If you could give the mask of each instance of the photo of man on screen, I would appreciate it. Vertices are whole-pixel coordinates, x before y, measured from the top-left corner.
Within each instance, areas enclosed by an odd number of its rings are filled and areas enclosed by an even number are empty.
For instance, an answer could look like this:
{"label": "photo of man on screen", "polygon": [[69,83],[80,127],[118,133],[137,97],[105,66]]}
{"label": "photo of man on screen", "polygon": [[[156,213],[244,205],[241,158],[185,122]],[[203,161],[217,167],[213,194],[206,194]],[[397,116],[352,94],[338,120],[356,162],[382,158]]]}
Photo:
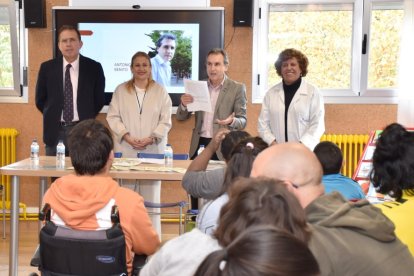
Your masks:
{"label": "photo of man on screen", "polygon": [[171,33],[165,33],[159,37],[156,43],[156,52],[157,52],[156,56],[151,59],[152,69],[152,76],[155,81],[162,85],[166,87],[171,85],[171,77],[172,73],[171,64],[171,60],[173,59],[176,48],[176,36]]}

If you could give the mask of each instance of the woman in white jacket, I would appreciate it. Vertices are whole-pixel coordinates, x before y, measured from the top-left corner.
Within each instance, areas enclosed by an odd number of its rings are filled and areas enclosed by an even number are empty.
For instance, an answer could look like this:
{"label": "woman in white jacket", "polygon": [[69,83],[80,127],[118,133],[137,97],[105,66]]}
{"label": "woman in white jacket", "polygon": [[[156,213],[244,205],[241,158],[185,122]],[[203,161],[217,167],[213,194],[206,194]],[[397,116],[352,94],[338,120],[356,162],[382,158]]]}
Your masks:
{"label": "woman in white jacket", "polygon": [[[130,68],[133,76],[132,79],[119,85],[116,89],[109,107],[107,115],[107,121],[114,135],[114,144],[115,152],[122,152],[122,157],[132,158],[136,158],[138,152],[159,153],[164,153],[164,149],[167,142],[167,136],[171,126],[171,119],[172,105],[171,100],[165,88],[154,81],[151,75],[151,63],[150,58],[145,52],[138,52],[132,57]],[[160,202],[160,197],[161,181],[138,181],[131,183],[128,181],[123,181],[123,185],[133,189],[140,193],[146,201],[156,202]],[[153,217],[153,225],[161,236],[161,227],[159,216]]]}
{"label": "woman in white jacket", "polygon": [[269,89],[264,98],[261,111],[258,122],[258,130],[260,137],[270,145],[277,143],[292,142],[301,142],[311,150],[316,146],[325,130],[324,119],[324,106],[323,97],[317,88],[302,78],[307,75],[308,59],[304,54],[295,49],[286,49],[280,53],[275,65],[276,70],[278,75],[282,77],[282,81]]}

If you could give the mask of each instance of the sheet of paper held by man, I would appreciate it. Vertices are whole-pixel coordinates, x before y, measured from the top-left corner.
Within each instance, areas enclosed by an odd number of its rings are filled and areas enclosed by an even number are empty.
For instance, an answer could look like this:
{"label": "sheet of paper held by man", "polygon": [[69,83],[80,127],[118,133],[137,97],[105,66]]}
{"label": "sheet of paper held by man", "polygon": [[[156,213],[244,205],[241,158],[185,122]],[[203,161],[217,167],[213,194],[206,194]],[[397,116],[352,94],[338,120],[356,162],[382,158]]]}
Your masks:
{"label": "sheet of paper held by man", "polygon": [[201,81],[189,80],[185,79],[184,82],[185,91],[192,96],[194,100],[193,103],[188,104],[187,107],[188,111],[192,112],[193,111],[199,111],[212,112],[210,97],[208,88],[207,83],[207,81]]}

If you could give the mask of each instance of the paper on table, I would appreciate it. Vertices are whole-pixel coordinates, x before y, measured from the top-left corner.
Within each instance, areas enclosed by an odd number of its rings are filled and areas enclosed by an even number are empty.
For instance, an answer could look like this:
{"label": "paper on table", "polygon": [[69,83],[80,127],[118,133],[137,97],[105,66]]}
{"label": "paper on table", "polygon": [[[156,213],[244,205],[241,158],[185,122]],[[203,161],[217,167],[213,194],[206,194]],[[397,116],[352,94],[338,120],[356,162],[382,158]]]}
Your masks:
{"label": "paper on table", "polygon": [[121,166],[126,167],[134,166],[139,164],[142,162],[137,158],[115,158],[112,164],[112,165],[117,167]]}
{"label": "paper on table", "polygon": [[165,162],[163,158],[162,159],[152,158],[139,158],[139,160],[143,163],[158,164],[164,164]]}
{"label": "paper on table", "polygon": [[360,168],[357,177],[360,178],[369,178],[369,175],[372,169],[373,165],[371,162],[362,162],[360,166]]}
{"label": "paper on table", "polygon": [[198,81],[185,79],[184,82],[185,92],[191,95],[192,95],[193,99],[194,99],[193,103],[188,104],[187,107],[188,111],[199,111],[212,112],[210,97],[207,85],[207,81]]}

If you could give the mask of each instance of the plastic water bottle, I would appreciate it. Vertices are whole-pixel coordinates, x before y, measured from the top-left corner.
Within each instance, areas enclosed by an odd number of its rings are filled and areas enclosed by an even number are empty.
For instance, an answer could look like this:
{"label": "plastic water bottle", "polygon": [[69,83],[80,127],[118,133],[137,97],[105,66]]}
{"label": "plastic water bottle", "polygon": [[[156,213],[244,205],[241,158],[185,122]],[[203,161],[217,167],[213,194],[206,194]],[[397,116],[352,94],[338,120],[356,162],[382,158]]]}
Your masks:
{"label": "plastic water bottle", "polygon": [[197,156],[198,156],[204,151],[205,147],[204,145],[200,145],[200,146],[197,152]]}
{"label": "plastic water bottle", "polygon": [[38,167],[39,163],[39,145],[36,138],[34,138],[31,144],[31,150],[30,157],[31,165],[34,167]]}
{"label": "plastic water bottle", "polygon": [[173,150],[170,144],[167,144],[165,148],[164,155],[165,166],[168,167],[172,167],[173,163]]}
{"label": "plastic water bottle", "polygon": [[65,146],[63,142],[63,140],[59,140],[59,141],[56,148],[56,167],[61,169],[65,167]]}

